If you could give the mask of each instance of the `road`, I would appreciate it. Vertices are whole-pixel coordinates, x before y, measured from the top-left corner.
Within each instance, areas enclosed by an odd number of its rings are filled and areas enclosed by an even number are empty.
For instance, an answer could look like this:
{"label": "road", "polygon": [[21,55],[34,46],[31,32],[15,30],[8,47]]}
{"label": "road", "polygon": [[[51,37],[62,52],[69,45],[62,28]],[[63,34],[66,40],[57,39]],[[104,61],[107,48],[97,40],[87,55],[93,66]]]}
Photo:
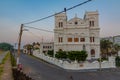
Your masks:
{"label": "road", "polygon": [[87,71],[83,71],[85,70],[81,71],[65,70],[56,66],[49,64],[45,62],[39,60],[33,57],[23,54],[22,54],[20,58],[20,61],[23,65],[24,70],[23,68],[23,70],[26,74],[30,76],[35,80],[120,80],[120,70],[116,71],[110,70],[112,71],[106,70],[101,72],[99,71],[93,71],[95,70]]}
{"label": "road", "polygon": [[49,64],[39,60],[33,57],[23,54],[22,54],[20,58],[20,62],[23,64],[24,72],[31,76],[33,79],[38,80],[68,80],[67,78],[67,74],[68,75],[66,71],[60,68]]}

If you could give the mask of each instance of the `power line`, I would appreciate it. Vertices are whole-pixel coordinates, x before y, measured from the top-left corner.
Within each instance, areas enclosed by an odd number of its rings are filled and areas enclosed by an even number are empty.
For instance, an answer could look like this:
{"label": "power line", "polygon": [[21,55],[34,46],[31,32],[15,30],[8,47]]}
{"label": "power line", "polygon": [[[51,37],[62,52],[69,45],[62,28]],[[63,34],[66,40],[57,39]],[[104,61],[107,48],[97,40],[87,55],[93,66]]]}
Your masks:
{"label": "power line", "polygon": [[79,4],[69,8],[68,9],[64,8],[64,10],[55,14],[53,14],[49,16],[39,19],[29,22],[23,24],[31,24],[45,19],[52,17],[56,15],[70,10],[82,5],[91,1],[93,0],[88,0],[86,1],[85,1]]}
{"label": "power line", "polygon": [[29,26],[23,26],[26,27],[38,30],[47,32],[54,33],[53,31],[46,30],[33,27]]}

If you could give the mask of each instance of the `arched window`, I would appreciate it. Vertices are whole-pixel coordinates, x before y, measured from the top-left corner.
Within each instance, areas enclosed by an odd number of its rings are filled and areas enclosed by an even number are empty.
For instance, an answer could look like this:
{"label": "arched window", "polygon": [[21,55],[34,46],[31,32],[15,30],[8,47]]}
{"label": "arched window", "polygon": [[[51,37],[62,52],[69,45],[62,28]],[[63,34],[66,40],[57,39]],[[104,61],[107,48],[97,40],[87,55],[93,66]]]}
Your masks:
{"label": "arched window", "polygon": [[90,42],[94,42],[95,41],[95,37],[90,37]]}
{"label": "arched window", "polygon": [[62,27],[63,27],[63,22],[59,22],[59,28]]}
{"label": "arched window", "polygon": [[63,37],[58,37],[58,42],[61,43],[63,42]]}
{"label": "arched window", "polygon": [[89,26],[92,27],[94,26],[94,21],[89,21]]}
{"label": "arched window", "polygon": [[95,50],[93,49],[91,49],[91,57],[94,58],[95,56]]}

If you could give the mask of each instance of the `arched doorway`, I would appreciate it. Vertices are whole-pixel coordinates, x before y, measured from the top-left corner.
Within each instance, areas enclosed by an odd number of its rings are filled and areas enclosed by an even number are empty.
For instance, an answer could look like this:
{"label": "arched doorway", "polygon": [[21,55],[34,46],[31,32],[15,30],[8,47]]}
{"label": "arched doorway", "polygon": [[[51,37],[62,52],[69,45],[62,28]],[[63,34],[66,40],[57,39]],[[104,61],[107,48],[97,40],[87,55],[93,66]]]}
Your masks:
{"label": "arched doorway", "polygon": [[95,58],[95,50],[93,49],[91,49],[91,58]]}

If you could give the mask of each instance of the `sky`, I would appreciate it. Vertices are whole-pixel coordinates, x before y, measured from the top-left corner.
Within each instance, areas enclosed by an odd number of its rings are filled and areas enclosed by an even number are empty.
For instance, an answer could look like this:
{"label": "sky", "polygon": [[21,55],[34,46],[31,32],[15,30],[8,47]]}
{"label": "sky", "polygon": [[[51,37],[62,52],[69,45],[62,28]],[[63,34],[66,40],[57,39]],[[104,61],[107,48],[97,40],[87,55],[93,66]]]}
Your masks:
{"label": "sky", "polygon": [[[65,9],[63,8],[69,8],[73,6],[88,0],[0,0],[0,42],[7,42],[13,44],[17,43],[20,29],[20,25],[24,23],[39,19],[61,11]],[[111,36],[119,35],[120,33],[120,0],[92,0],[92,1],[83,5],[73,9],[67,12],[68,19],[69,19],[73,18],[77,13],[77,17],[82,18],[84,17],[85,11],[96,11],[96,9],[99,13],[99,21],[100,33],[100,37],[104,37]],[[27,31],[23,31],[22,40],[22,44],[24,44],[34,42],[49,41],[53,41],[53,33],[44,32],[39,30],[36,30],[28,28],[23,28],[26,29],[27,29]],[[45,20],[31,24],[25,26],[27,26],[36,27],[40,29],[43,29],[53,31],[54,27],[54,17],[52,17]]]}

